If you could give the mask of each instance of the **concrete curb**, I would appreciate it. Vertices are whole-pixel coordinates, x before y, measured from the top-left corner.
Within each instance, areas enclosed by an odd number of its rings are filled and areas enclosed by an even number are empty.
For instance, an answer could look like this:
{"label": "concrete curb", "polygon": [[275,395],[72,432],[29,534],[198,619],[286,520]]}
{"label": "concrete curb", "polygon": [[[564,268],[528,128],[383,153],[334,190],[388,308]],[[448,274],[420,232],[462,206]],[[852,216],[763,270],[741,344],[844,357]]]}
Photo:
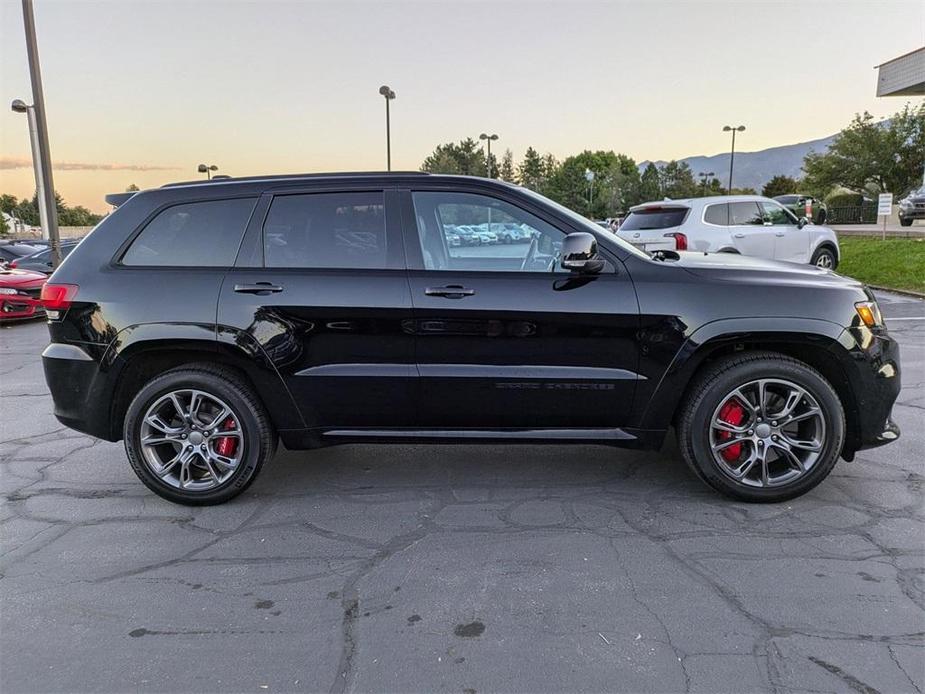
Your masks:
{"label": "concrete curb", "polygon": [[887,291],[893,293],[912,297],[925,300],[925,293],[913,291],[914,290],[897,289],[888,287],[873,285],[867,285],[872,289],[883,291]]}

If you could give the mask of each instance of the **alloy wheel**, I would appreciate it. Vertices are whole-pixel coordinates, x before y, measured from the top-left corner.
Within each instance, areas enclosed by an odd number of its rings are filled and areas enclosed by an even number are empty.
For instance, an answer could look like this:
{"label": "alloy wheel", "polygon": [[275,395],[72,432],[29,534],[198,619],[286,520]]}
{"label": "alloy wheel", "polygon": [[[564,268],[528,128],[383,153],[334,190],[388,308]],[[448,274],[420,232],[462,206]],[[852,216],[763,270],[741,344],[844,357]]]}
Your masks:
{"label": "alloy wheel", "polygon": [[153,474],[166,484],[185,491],[208,491],[220,486],[230,479],[243,459],[245,439],[239,417],[225,401],[207,392],[195,389],[173,390],[159,398],[146,410],[140,430],[140,442],[144,462]]}
{"label": "alloy wheel", "polygon": [[816,260],[815,266],[827,269],[831,269],[833,266],[833,260],[831,255],[827,253],[821,253]]}
{"label": "alloy wheel", "polygon": [[713,458],[721,471],[738,483],[753,487],[774,487],[789,483],[807,474],[820,458],[826,441],[826,424],[822,409],[814,396],[798,384],[784,379],[759,379],[748,382],[727,394],[714,411],[709,424],[710,447]]}

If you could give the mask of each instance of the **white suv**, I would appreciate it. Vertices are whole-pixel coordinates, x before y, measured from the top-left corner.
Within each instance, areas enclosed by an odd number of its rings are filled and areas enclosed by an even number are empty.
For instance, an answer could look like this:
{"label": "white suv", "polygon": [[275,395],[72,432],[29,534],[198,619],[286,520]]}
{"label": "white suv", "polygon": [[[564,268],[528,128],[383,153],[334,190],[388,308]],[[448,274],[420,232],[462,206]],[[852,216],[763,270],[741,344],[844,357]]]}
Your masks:
{"label": "white suv", "polygon": [[798,263],[809,263],[832,270],[837,267],[840,255],[837,237],[831,228],[810,224],[804,217],[798,220],[794,214],[772,199],[753,195],[708,197],[645,203],[632,208],[616,233],[621,238],[647,251],[664,250],[685,250],[707,252],[728,252]]}

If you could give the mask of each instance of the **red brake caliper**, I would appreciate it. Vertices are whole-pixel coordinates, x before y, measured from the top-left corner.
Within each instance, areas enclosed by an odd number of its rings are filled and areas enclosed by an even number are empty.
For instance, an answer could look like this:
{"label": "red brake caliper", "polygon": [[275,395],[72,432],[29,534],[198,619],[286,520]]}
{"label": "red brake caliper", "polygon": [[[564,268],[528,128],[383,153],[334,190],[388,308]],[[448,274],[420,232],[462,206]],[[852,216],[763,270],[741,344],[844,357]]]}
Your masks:
{"label": "red brake caliper", "polygon": [[[745,409],[735,400],[733,399],[726,402],[722,407],[719,414],[719,419],[731,425],[736,426],[740,425],[745,418]],[[731,462],[737,461],[741,454],[742,443],[737,443],[724,448],[720,453],[724,459]],[[722,440],[727,440],[732,437],[732,433],[727,431],[719,431],[719,438]]]}
{"label": "red brake caliper", "polygon": [[[234,455],[238,444],[238,437],[221,437],[216,440],[215,449],[218,454],[223,456],[230,457]],[[236,428],[234,419],[229,417],[220,425],[220,430],[230,431]]]}

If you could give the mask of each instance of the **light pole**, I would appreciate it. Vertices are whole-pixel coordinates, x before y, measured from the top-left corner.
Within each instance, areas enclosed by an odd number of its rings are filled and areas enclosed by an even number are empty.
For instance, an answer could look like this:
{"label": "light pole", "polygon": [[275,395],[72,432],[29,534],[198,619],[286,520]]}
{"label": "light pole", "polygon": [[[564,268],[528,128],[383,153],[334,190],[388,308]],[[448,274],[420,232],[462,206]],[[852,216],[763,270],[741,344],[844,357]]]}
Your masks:
{"label": "light pole", "polygon": [[47,233],[48,225],[48,216],[44,191],[44,183],[41,168],[41,159],[35,111],[34,107],[28,105],[20,99],[15,99],[10,106],[13,112],[27,114],[30,134],[30,139],[37,196],[37,203],[41,227],[43,230],[43,234]]}
{"label": "light pole", "polygon": [[589,218],[593,218],[592,208],[593,198],[593,182],[595,177],[595,173],[587,167],[584,174],[584,175],[589,184]]}
{"label": "light pole", "polygon": [[[58,267],[61,259],[57,212],[54,188],[43,90],[37,44],[32,0],[22,0],[24,27],[32,90],[33,114],[35,131],[34,146],[38,149],[37,156],[36,172],[42,183],[38,186],[42,195],[46,216],[44,231],[51,245],[51,260],[53,269]],[[40,214],[43,202],[39,203]]]}
{"label": "light pole", "polygon": [[391,88],[386,85],[382,85],[379,90],[379,94],[385,98],[386,128],[387,162],[387,170],[391,172],[390,132],[390,115],[389,102],[396,98],[396,94]]}
{"label": "light pole", "polygon": [[723,132],[732,132],[732,142],[730,162],[729,181],[727,193],[731,195],[733,179],[733,170],[735,147],[735,140],[736,132],[741,132],[746,130],[744,125],[735,126],[735,127],[727,125],[723,127]]}
{"label": "light pole", "polygon": [[489,135],[485,133],[481,133],[478,139],[486,141],[487,149],[486,163],[487,177],[492,178],[491,169],[491,142],[499,139],[498,134],[493,134]]}
{"label": "light pole", "polygon": [[217,165],[212,164],[210,165],[203,164],[199,164],[196,170],[200,173],[206,173],[209,181],[212,177],[212,172],[217,171],[218,169]]}
{"label": "light pole", "polygon": [[713,172],[702,172],[698,174],[701,180],[701,184],[703,189],[704,197],[707,189],[707,182],[710,178],[714,177],[715,173]]}

